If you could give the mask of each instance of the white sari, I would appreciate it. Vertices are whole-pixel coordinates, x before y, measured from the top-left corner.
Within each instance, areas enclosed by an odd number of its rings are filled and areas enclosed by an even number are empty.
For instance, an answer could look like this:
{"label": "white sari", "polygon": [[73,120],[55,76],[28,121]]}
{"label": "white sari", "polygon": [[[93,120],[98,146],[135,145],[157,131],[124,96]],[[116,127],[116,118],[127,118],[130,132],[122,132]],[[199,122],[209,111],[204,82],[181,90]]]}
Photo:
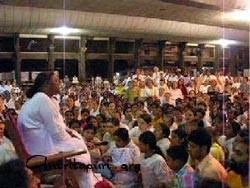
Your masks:
{"label": "white sari", "polygon": [[[32,155],[49,155],[64,151],[73,151],[84,150],[88,151],[85,143],[81,136],[75,132],[74,133],[80,138],[75,138],[70,136],[66,130],[67,128],[62,117],[58,103],[54,99],[47,96],[46,94],[39,92],[34,95],[31,99],[24,104],[20,112],[18,119],[18,124],[19,128],[24,140],[24,143],[28,151]],[[83,170],[78,170],[74,172],[77,174],[78,181],[81,188],[94,188],[94,179],[92,171],[87,172]],[[85,154],[79,155],[74,157],[77,162],[81,162],[87,164],[91,164],[89,152]]]}

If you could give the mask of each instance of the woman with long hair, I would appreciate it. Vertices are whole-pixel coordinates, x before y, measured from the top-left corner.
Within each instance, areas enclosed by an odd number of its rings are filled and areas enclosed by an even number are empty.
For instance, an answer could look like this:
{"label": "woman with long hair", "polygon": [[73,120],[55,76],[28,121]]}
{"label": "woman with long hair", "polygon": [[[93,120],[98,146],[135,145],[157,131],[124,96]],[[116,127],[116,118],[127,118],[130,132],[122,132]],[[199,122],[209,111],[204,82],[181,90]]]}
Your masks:
{"label": "woman with long hair", "polygon": [[171,172],[165,161],[163,153],[162,153],[160,148],[156,145],[157,143],[155,135],[150,131],[145,131],[147,132],[142,133],[139,138],[139,147],[141,152],[144,153],[144,157],[141,162],[141,167],[142,183],[144,188],[157,188],[163,186],[163,185],[167,185],[169,177],[171,173]]}

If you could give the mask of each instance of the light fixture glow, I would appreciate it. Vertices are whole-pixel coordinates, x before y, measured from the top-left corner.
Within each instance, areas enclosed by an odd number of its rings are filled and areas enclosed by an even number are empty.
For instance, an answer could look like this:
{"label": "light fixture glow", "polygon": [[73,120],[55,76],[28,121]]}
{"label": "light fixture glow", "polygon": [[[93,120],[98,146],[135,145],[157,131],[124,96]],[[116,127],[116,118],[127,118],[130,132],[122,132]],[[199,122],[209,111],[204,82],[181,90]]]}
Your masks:
{"label": "light fixture glow", "polygon": [[234,20],[244,22],[250,22],[250,10],[239,10],[235,11],[228,13],[224,15],[224,18],[231,20]]}
{"label": "light fixture glow", "polygon": [[50,31],[50,32],[60,34],[65,36],[71,34],[79,33],[80,31],[79,29],[71,28],[64,26],[57,28],[52,28]]}
{"label": "light fixture glow", "polygon": [[208,43],[213,44],[215,44],[220,45],[224,48],[228,47],[230,45],[234,45],[239,43],[239,42],[232,40],[222,39],[218,39],[220,40],[215,40]]}

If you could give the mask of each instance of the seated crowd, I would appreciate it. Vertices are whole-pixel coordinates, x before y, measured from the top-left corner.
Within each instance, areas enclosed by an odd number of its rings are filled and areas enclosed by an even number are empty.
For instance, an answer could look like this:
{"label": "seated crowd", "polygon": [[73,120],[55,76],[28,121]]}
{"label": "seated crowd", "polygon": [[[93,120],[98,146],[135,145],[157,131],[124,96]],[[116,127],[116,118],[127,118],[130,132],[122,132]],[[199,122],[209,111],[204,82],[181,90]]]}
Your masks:
{"label": "seated crowd", "polygon": [[[51,96],[57,105],[62,116],[66,129],[81,136],[88,150],[91,164],[107,164],[100,168],[92,169],[94,174],[100,174],[104,181],[95,184],[95,187],[142,188],[204,188],[211,187],[249,188],[249,182],[248,164],[249,158],[249,108],[250,90],[248,77],[237,77],[225,76],[222,70],[216,76],[208,70],[197,76],[186,73],[181,74],[180,70],[160,71],[156,66],[153,70],[143,69],[137,69],[135,74],[129,75],[122,79],[115,77],[113,84],[98,77],[90,83],[83,83],[64,81],[60,82],[60,94]],[[12,187],[30,187],[34,188],[39,186],[40,180],[34,176],[31,170],[25,168],[23,162],[19,160],[12,143],[5,131],[6,122],[5,117],[8,112],[23,122],[25,103],[30,103],[25,88],[19,89],[16,85],[8,83],[0,85],[0,184],[7,188]],[[79,140],[77,147],[82,145]],[[8,168],[14,169],[11,171],[5,170]],[[11,178],[16,179],[14,183]]]}

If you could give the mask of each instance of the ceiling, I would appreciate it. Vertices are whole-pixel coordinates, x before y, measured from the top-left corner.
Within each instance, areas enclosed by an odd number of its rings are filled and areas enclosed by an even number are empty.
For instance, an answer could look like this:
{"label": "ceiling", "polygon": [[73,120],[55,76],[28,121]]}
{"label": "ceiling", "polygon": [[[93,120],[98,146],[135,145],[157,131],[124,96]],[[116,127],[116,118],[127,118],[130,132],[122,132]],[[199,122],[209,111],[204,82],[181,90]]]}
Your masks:
{"label": "ceiling", "polygon": [[0,0],[0,33],[16,32],[33,33],[49,33],[45,28],[57,27],[64,24],[82,29],[82,33],[87,35],[110,36],[140,38],[153,38],[158,39],[198,41],[209,40],[221,38],[225,38],[247,42],[249,41],[249,22],[241,22],[228,19],[223,19],[223,15],[233,10],[238,9],[244,10],[249,8],[249,0],[64,0],[46,0]]}

